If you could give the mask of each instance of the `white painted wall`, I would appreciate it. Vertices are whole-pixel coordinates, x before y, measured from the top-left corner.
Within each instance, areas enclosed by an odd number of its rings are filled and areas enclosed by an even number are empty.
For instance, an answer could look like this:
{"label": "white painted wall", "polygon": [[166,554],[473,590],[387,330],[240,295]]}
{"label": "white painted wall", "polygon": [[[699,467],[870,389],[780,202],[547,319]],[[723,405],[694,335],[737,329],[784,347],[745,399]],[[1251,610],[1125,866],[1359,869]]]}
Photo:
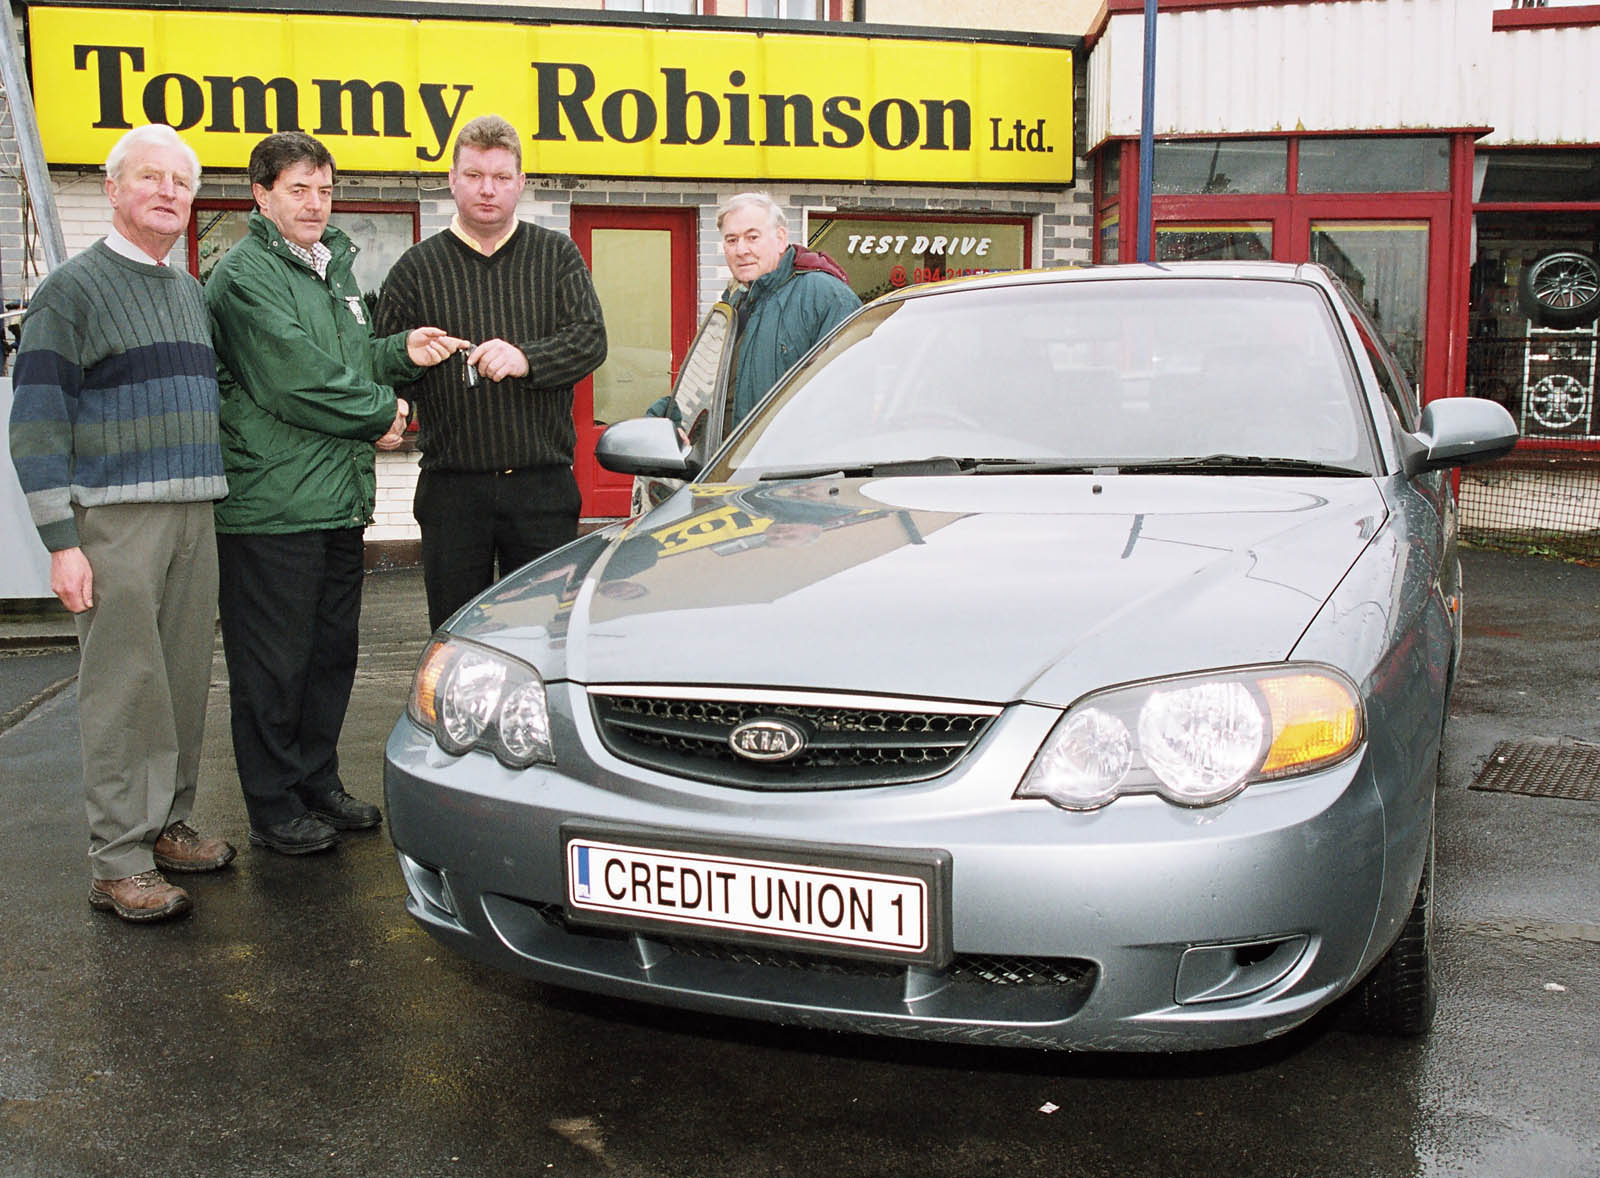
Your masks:
{"label": "white painted wall", "polygon": [[[1156,136],[1464,128],[1490,126],[1493,110],[1490,88],[1492,14],[1499,0],[1329,0],[1325,3],[1185,9],[1158,15],[1154,127]],[[1142,12],[1112,16],[1090,56],[1086,109],[1086,148],[1091,150],[1107,139],[1139,135],[1142,110],[1144,32]]]}
{"label": "white painted wall", "polygon": [[1479,75],[1489,106],[1494,130],[1479,143],[1486,146],[1575,144],[1589,146],[1600,142],[1600,26],[1505,30],[1493,33],[1491,62]]}

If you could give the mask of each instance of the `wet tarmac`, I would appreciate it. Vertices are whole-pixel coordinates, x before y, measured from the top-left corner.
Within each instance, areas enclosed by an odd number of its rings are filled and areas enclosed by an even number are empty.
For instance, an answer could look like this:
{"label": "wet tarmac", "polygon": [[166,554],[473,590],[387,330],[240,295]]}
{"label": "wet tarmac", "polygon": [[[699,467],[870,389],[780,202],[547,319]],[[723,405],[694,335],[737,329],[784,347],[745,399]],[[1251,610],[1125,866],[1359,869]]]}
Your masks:
{"label": "wet tarmac", "polygon": [[[456,958],[420,933],[403,913],[403,888],[385,832],[349,835],[337,852],[291,859],[250,848],[228,746],[225,669],[216,661],[197,825],[240,844],[236,865],[217,875],[187,877],[196,912],[164,926],[132,927],[88,908],[70,645],[0,652],[0,1178],[160,1176],[490,1176],[1069,1175],[1079,1178],[1462,1176],[1469,1178],[1593,1178],[1600,1173],[1600,803],[1469,790],[1498,740],[1545,736],[1600,742],[1600,570],[1474,551],[1466,555],[1468,647],[1446,744],[1439,808],[1438,953],[1442,991],[1438,1025],[1426,1041],[1398,1042],[1347,1034],[1328,1017],[1263,1048],[1208,1055],[1124,1058],[963,1049],[786,1030],[579,996],[509,978]],[[358,797],[381,802],[380,750],[427,634],[419,575],[405,570],[369,576],[361,670],[343,744],[345,783]]]}

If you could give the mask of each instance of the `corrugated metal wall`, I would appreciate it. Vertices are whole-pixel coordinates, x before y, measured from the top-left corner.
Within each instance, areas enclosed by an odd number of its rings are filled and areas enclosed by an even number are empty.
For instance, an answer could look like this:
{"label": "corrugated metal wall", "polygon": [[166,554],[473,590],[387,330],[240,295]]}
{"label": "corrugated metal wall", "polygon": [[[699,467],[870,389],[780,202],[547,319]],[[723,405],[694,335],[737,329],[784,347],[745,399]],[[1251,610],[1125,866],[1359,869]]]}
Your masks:
{"label": "corrugated metal wall", "polygon": [[[1336,0],[1328,3],[1184,9],[1158,16],[1155,132],[1158,136],[1480,127],[1491,124],[1490,73],[1493,0]],[[1143,16],[1137,13],[1112,16],[1088,63],[1087,146],[1090,150],[1107,138],[1138,135],[1141,115]]]}
{"label": "corrugated metal wall", "polygon": [[1479,75],[1489,98],[1494,131],[1479,142],[1485,145],[1528,144],[1600,144],[1600,27],[1564,27],[1509,30],[1494,33],[1490,60]]}

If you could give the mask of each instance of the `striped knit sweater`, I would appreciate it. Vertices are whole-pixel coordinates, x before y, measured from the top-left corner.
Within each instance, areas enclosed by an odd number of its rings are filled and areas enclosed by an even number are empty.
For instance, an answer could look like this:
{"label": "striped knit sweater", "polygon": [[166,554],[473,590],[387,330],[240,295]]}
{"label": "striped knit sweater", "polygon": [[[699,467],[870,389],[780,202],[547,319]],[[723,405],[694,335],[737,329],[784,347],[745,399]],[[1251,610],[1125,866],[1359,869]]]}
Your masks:
{"label": "striped knit sweater", "polygon": [[605,329],[592,280],[575,245],[566,235],[522,222],[508,241],[489,257],[477,252],[448,229],[413,246],[396,262],[386,278],[375,322],[379,336],[431,324],[476,344],[497,337],[519,346],[529,358],[528,376],[466,385],[464,358],[454,358],[427,370],[404,392],[417,406],[421,468],[460,472],[478,472],[572,463],[576,435],[572,415],[573,385],[598,367],[606,357]]}
{"label": "striped knit sweater", "polygon": [[54,270],[38,288],[25,315],[15,367],[10,436],[12,458],[34,522],[51,552],[79,546],[72,505],[213,501],[227,494],[219,443],[216,365],[200,284],[184,271],[131,261],[99,242]]}

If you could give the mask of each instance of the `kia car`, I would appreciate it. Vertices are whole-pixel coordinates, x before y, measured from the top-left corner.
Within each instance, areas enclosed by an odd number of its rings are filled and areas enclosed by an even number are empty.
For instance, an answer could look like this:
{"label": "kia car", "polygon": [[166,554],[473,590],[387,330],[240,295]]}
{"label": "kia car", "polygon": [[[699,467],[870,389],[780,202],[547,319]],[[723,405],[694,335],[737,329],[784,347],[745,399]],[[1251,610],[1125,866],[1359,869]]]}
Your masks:
{"label": "kia car", "polygon": [[[601,463],[656,487],[655,506],[532,562],[465,606],[434,635],[386,748],[386,802],[411,916],[444,945],[504,969],[562,987],[706,1012],[870,1034],[1037,1048],[1167,1051],[1229,1047],[1277,1037],[1336,1003],[1356,1026],[1402,1036],[1425,1032],[1436,1004],[1431,945],[1436,769],[1461,644],[1463,599],[1449,470],[1507,452],[1517,428],[1491,401],[1420,395],[1356,296],[1328,269],[1281,263],[1189,263],[992,275],[909,289],[868,304],[797,364],[724,441],[728,354],[693,357],[690,400],[712,425],[648,418],[614,424],[598,443]],[[721,328],[700,333],[721,350],[736,334]]]}

